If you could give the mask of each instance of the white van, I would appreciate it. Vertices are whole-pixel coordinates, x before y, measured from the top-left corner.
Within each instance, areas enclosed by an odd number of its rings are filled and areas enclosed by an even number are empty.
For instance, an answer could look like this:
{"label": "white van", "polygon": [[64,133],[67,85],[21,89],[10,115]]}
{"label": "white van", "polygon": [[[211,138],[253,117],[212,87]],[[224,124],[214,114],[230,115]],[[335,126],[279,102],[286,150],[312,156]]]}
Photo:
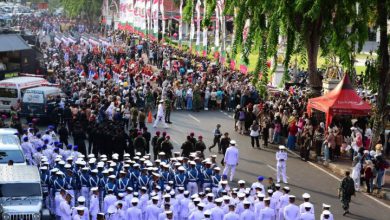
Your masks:
{"label": "white van", "polygon": [[26,160],[23,151],[21,147],[19,137],[18,139],[17,133],[18,133],[16,129],[8,128],[1,128],[0,131],[0,166],[5,165],[7,165],[10,160],[12,160],[15,166],[16,165],[26,165]]}
{"label": "white van", "polygon": [[30,88],[37,87],[43,85],[48,84],[48,81],[43,78],[39,77],[36,77],[24,76],[22,77],[16,77],[7,79],[0,81],[0,112],[9,112],[11,108],[11,106],[15,106],[18,100],[20,100],[21,101],[25,90]]}

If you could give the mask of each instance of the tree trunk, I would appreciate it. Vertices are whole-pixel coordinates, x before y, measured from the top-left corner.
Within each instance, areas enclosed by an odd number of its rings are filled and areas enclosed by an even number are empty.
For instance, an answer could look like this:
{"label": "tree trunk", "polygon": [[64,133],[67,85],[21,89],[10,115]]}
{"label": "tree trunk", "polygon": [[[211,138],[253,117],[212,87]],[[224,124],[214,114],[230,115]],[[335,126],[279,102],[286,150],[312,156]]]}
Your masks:
{"label": "tree trunk", "polygon": [[319,45],[320,39],[321,33],[320,33],[322,22],[321,15],[320,17],[317,21],[313,22],[310,29],[308,29],[309,31],[306,36],[306,45],[307,51],[308,67],[309,83],[311,90],[311,97],[316,97],[321,95],[322,85],[322,79],[320,74],[317,70],[317,63],[318,55],[320,44]]}
{"label": "tree trunk", "polygon": [[380,136],[384,131],[386,123],[388,119],[388,111],[387,104],[390,88],[390,81],[389,60],[389,56],[388,45],[389,41],[387,33],[387,18],[388,16],[387,1],[381,0],[377,0],[377,12],[378,14],[377,23],[380,29],[380,40],[378,54],[378,76],[379,82],[378,93],[376,106],[376,110],[374,114],[373,136],[372,145],[373,147],[380,140]]}

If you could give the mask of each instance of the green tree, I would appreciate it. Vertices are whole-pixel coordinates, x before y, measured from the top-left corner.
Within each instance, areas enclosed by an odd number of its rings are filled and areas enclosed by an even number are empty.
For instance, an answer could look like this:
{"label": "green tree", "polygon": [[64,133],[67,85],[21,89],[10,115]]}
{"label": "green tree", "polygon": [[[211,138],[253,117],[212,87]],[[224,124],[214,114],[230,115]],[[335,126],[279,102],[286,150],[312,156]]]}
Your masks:
{"label": "green tree", "polygon": [[72,18],[86,18],[89,24],[93,24],[92,23],[100,20],[102,4],[104,2],[100,0],[61,0],[61,3],[65,10],[68,16]]}

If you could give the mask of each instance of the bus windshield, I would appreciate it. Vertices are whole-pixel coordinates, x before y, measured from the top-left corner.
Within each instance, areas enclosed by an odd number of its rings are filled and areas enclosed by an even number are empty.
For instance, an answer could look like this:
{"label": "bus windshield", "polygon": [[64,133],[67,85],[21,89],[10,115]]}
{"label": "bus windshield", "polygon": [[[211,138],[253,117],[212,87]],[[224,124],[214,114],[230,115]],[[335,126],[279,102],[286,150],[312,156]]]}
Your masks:
{"label": "bus windshield", "polygon": [[18,94],[17,89],[11,88],[0,88],[0,97],[5,98],[17,98],[18,96]]}

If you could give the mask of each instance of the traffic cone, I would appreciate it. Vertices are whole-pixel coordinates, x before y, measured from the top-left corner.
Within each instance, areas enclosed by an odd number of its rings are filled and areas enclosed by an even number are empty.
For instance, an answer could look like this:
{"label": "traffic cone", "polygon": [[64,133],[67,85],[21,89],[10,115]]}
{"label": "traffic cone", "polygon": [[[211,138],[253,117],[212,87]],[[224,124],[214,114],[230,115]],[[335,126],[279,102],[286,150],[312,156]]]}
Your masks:
{"label": "traffic cone", "polygon": [[152,120],[152,115],[151,111],[149,111],[147,121],[148,123],[152,123],[153,119]]}

